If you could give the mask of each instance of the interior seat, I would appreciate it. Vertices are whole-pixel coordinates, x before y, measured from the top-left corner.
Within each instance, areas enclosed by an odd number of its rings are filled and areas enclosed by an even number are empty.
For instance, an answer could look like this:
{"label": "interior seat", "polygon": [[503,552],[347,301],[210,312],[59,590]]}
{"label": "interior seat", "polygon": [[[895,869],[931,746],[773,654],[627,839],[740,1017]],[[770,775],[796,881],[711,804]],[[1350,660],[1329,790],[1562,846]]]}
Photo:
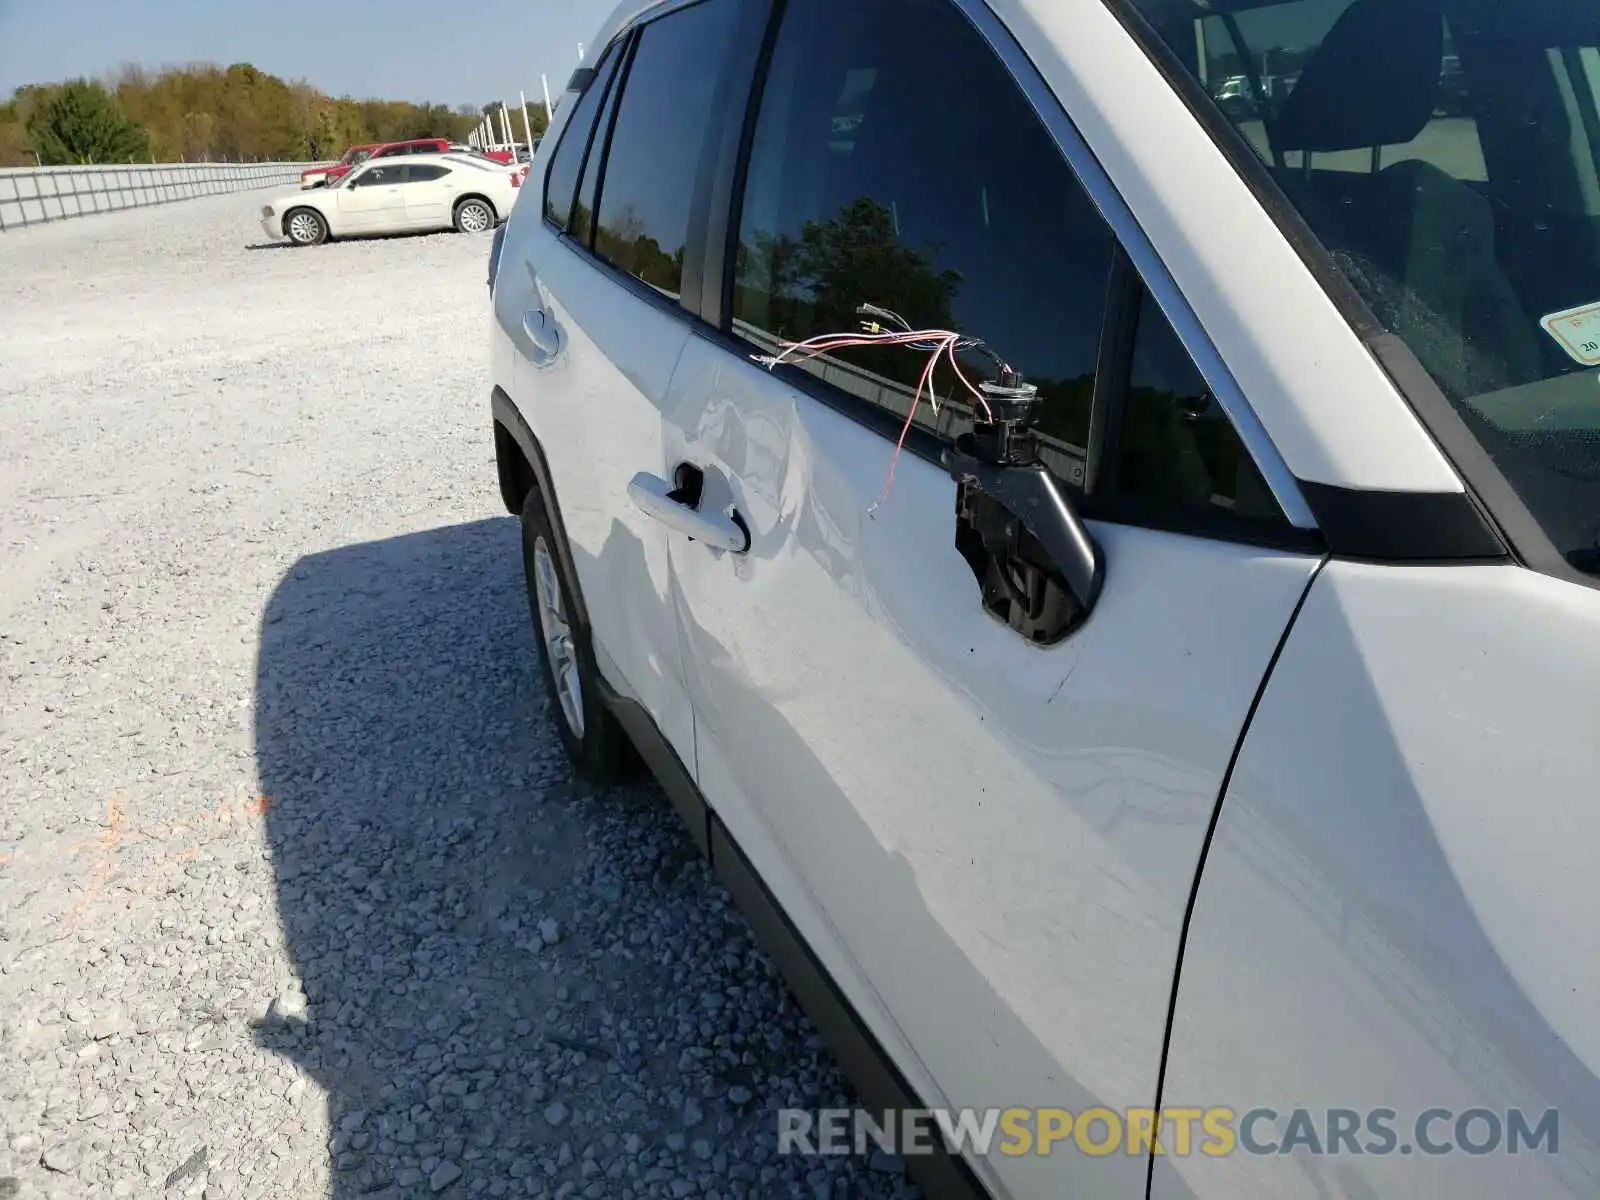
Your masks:
{"label": "interior seat", "polygon": [[1401,336],[1447,393],[1459,399],[1540,378],[1541,352],[1536,330],[1497,261],[1494,213],[1486,196],[1427,161],[1413,157],[1371,173],[1316,170],[1315,154],[1367,150],[1377,163],[1380,148],[1414,142],[1432,120],[1440,88],[1444,41],[1443,0],[1357,0],[1342,14],[1307,65],[1270,128],[1276,156],[1303,154],[1302,164],[1277,170],[1281,184],[1337,259],[1352,265],[1352,280],[1387,327]]}

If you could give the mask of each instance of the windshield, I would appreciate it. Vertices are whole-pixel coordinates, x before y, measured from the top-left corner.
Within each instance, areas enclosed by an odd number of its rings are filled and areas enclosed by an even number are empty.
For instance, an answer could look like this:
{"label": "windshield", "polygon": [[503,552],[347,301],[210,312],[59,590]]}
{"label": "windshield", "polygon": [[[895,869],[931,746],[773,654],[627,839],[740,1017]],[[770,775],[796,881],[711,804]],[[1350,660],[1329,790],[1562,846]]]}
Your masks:
{"label": "windshield", "polygon": [[1581,572],[1600,573],[1600,107],[1600,2],[1576,0],[1132,0],[1246,140],[1380,321],[1414,352],[1568,561]]}

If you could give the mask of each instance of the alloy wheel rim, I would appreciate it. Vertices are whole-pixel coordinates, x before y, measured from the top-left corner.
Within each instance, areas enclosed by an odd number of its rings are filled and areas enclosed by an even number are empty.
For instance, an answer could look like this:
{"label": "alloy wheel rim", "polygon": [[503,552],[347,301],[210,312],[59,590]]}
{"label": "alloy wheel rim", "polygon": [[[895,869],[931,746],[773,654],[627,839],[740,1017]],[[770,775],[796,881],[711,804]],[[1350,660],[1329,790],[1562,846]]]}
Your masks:
{"label": "alloy wheel rim", "polygon": [[486,210],[480,204],[470,203],[463,207],[461,214],[461,223],[463,228],[470,233],[480,233],[486,230],[489,224],[489,219]]}
{"label": "alloy wheel rim", "polygon": [[538,537],[533,548],[536,600],[540,629],[565,721],[573,734],[580,739],[584,736],[583,694],[576,651],[570,624],[565,613],[560,584],[545,538]]}
{"label": "alloy wheel rim", "polygon": [[301,213],[292,218],[290,224],[290,233],[297,241],[308,242],[315,240],[317,233],[317,222],[309,214]]}

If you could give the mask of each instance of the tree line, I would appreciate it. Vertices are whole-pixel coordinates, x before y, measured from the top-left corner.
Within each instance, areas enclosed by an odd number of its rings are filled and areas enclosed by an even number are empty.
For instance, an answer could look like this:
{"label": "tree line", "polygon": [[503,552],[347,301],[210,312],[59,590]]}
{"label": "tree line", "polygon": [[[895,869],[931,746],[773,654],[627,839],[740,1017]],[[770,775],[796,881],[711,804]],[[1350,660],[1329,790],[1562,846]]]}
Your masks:
{"label": "tree line", "polygon": [[[305,82],[291,83],[248,64],[195,64],[152,72],[130,65],[108,80],[75,79],[61,83],[20,87],[0,108],[0,166],[197,161],[324,161],[337,158],[351,145],[431,136],[465,142],[489,108],[328,96]],[[535,138],[543,132],[543,108],[532,116]],[[515,122],[520,137],[520,112]]]}

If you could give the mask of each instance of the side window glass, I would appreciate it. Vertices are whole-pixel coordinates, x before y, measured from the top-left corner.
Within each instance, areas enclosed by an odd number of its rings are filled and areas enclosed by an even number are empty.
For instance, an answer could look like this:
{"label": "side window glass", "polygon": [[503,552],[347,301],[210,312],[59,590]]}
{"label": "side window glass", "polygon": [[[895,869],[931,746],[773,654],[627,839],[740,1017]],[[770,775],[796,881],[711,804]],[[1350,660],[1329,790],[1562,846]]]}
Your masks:
{"label": "side window glass", "polygon": [[622,91],[621,87],[613,86],[609,91],[584,163],[582,178],[570,228],[571,236],[586,246],[592,246],[594,233],[593,217],[598,196],[600,176],[606,159],[606,147]]}
{"label": "side window glass", "polygon": [[1283,521],[1281,511],[1232,425],[1157,304],[1146,291],[1141,300],[1135,330],[1128,389],[1124,397],[1111,469],[1105,473],[1106,491],[1154,511],[1215,509],[1254,521]]}
{"label": "side window glass", "polygon": [[600,189],[594,249],[600,256],[674,299],[680,294],[693,203],[704,143],[713,124],[713,106],[722,63],[726,62],[741,10],[736,0],[705,0],[698,4],[671,13],[644,26],[623,85]]}
{"label": "side window glass", "polygon": [[575,107],[558,144],[547,177],[545,197],[545,218],[564,229],[568,227],[580,174],[597,114],[615,75],[620,55],[614,46],[607,51],[597,69],[597,73]]}
{"label": "side window glass", "polygon": [[[1039,387],[1045,402],[1043,425],[1051,464],[1069,484],[1082,485],[1094,381],[1112,255],[1113,237],[1040,121],[992,50],[948,0],[791,0],[780,29],[757,122],[741,216],[732,309],[734,330],[769,355],[782,342],[861,330],[863,303],[893,310],[918,328],[939,328],[977,337]],[[867,346],[840,350],[803,365],[831,383],[905,418],[929,356],[912,351]],[[971,393],[946,363],[934,376],[940,415],[925,403],[917,407],[915,421],[940,434],[953,435],[970,415]],[[963,374],[974,384],[993,376],[993,362],[971,352],[960,357]]]}
{"label": "side window glass", "polygon": [[409,167],[408,182],[421,182],[436,181],[451,173],[448,169],[440,166],[429,164],[417,164]]}

